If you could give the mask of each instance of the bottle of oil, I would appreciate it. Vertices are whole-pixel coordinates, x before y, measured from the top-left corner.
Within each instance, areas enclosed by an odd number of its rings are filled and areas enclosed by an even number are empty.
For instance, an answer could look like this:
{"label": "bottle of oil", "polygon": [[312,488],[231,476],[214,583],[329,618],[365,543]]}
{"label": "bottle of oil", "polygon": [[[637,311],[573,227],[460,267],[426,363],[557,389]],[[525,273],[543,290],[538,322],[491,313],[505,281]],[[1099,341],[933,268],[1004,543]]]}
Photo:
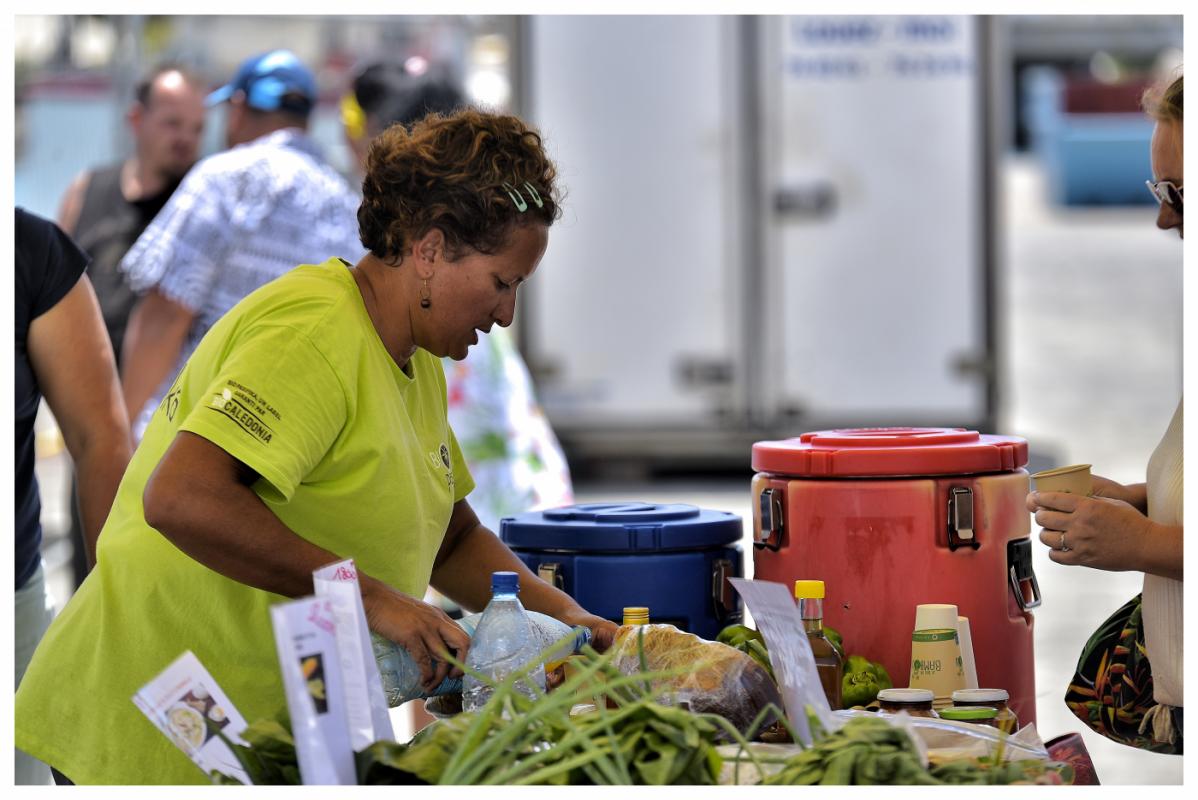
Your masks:
{"label": "bottle of oil", "polygon": [[842,704],[842,683],[844,663],[843,657],[838,650],[826,636],[823,629],[823,602],[825,595],[824,581],[816,580],[796,580],[794,589],[794,593],[814,657],[816,666],[825,694],[832,709],[840,709]]}

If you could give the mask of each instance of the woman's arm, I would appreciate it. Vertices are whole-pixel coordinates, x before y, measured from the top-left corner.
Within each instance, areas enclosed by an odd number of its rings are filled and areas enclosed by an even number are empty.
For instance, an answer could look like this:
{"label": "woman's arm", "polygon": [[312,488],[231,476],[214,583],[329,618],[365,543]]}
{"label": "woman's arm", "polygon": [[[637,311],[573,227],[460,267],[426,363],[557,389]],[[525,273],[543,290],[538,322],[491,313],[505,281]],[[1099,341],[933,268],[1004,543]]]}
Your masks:
{"label": "woman's arm", "polygon": [[166,379],[171,376],[177,365],[196,315],[194,311],[151,289],[135,306],[130,315],[123,342],[123,367],[122,386],[129,419],[134,424],[146,404]]}
{"label": "woman's arm", "polygon": [[[148,481],[143,496],[145,520],[190,557],[225,576],[259,589],[288,597],[306,596],[313,592],[312,571],[343,558],[300,537],[275,516],[251,488],[259,475],[215,444],[185,430],[176,436]],[[470,638],[441,610],[406,595],[359,571],[359,577],[367,619],[371,629],[404,647],[420,667],[425,688],[431,690],[451,671],[445,659],[446,650],[454,650],[464,659]]]}
{"label": "woman's arm", "polygon": [[446,535],[434,565],[431,585],[464,608],[475,611],[483,609],[490,598],[490,576],[493,571],[512,571],[519,575],[520,599],[525,608],[542,613],[572,625],[582,625],[592,630],[592,641],[597,650],[606,649],[612,642],[617,626],[612,622],[589,613],[567,594],[537,577],[495,534],[481,524],[465,499],[455,504]]}
{"label": "woman's arm", "polygon": [[1092,478],[1092,486],[1093,496],[1104,497],[1123,501],[1134,507],[1143,514],[1147,515],[1147,483],[1141,483],[1124,485],[1095,474]]}
{"label": "woman's arm", "polygon": [[87,276],[83,275],[69,292],[50,309],[30,322],[27,341],[29,358],[41,390],[55,417],[75,465],[88,568],[94,566],[96,542],[110,510],[131,454],[132,444],[118,381],[113,353],[94,292]]}
{"label": "woman's arm", "polygon": [[[1183,526],[1168,526],[1152,521],[1126,502],[1103,497],[1085,497],[1059,492],[1033,492],[1028,497],[1028,506],[1034,513],[1035,522],[1044,528],[1039,537],[1041,542],[1052,549],[1049,555],[1054,562],[1111,571],[1138,571],[1183,581]],[[1061,550],[1062,542],[1069,549]]]}

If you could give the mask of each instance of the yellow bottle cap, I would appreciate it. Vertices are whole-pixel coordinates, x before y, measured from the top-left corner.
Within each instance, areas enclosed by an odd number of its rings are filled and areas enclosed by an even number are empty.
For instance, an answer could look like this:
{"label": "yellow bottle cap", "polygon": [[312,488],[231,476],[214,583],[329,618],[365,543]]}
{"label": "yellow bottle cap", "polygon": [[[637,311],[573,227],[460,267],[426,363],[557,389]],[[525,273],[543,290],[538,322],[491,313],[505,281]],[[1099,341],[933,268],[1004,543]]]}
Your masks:
{"label": "yellow bottle cap", "polygon": [[625,607],[623,610],[623,624],[627,625],[638,624],[648,624],[649,618],[649,607]]}
{"label": "yellow bottle cap", "polygon": [[796,580],[794,586],[794,597],[797,599],[823,599],[825,596],[825,586],[823,581],[817,580]]}

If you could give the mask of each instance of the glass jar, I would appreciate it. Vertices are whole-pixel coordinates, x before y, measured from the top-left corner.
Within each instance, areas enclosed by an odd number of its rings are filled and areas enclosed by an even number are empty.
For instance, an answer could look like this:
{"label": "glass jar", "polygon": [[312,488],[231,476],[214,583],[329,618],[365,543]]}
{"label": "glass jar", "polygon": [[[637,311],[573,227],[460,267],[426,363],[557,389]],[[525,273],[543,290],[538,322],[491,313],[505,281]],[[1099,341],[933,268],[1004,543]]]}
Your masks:
{"label": "glass jar", "polygon": [[880,707],[880,713],[895,714],[902,710],[912,716],[919,717],[935,718],[939,715],[933,708],[934,692],[928,689],[892,688],[880,690],[877,697]]}
{"label": "glass jar", "polygon": [[977,705],[973,706],[960,706],[954,705],[940,709],[939,714],[941,719],[997,727],[997,711],[994,707]]}
{"label": "glass jar", "polygon": [[952,695],[953,705],[960,707],[992,707],[996,709],[995,726],[1009,733],[1013,733],[1019,728],[1019,721],[1017,715],[1008,707],[1009,693],[1003,689],[967,689],[954,691]]}

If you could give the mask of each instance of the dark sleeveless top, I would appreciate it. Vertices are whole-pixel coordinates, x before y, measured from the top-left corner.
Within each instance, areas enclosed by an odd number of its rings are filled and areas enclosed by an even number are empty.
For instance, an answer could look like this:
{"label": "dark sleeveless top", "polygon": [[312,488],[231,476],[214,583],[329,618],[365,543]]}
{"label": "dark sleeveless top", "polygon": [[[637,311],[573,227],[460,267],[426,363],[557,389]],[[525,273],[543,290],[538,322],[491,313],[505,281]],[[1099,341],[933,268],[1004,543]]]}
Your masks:
{"label": "dark sleeveless top", "polygon": [[126,200],[121,191],[121,162],[92,172],[84,196],[79,218],[72,239],[93,258],[86,271],[93,285],[119,366],[121,357],[121,346],[130,313],[138,295],[130,289],[119,267],[120,261],[179,185],[181,178],[171,182],[159,193],[133,202]]}

